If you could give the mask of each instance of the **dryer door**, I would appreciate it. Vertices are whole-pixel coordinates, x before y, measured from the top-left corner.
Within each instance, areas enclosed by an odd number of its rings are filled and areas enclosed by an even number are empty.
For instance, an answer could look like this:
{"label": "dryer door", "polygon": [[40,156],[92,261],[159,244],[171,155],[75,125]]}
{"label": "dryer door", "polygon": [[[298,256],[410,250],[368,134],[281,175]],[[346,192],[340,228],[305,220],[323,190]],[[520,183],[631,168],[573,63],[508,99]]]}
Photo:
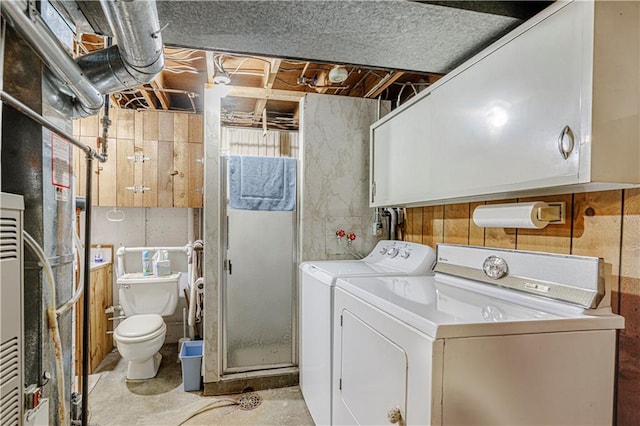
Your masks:
{"label": "dryer door", "polygon": [[385,424],[388,410],[396,410],[402,415],[406,414],[407,358],[403,349],[388,338],[368,325],[350,312],[345,310],[343,314],[342,343],[342,364],[341,393],[343,402],[349,410],[358,424]]}
{"label": "dryer door", "polygon": [[393,411],[399,412],[406,424],[430,424],[434,411],[431,404],[433,356],[434,340],[339,288],[335,288],[334,370],[333,395],[333,424],[347,425],[351,424],[370,425],[388,424],[388,412]]}

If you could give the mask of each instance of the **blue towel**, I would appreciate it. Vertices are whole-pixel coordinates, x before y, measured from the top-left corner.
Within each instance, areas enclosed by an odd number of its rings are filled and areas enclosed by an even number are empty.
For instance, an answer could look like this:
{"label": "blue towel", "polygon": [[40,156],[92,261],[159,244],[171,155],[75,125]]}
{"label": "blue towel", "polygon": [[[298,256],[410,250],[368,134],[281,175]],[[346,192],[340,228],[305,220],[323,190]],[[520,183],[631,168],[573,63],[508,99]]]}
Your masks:
{"label": "blue towel", "polygon": [[291,211],[295,209],[296,201],[296,159],[283,157],[239,156],[229,156],[229,167],[230,207],[235,209],[250,210],[285,211]]}

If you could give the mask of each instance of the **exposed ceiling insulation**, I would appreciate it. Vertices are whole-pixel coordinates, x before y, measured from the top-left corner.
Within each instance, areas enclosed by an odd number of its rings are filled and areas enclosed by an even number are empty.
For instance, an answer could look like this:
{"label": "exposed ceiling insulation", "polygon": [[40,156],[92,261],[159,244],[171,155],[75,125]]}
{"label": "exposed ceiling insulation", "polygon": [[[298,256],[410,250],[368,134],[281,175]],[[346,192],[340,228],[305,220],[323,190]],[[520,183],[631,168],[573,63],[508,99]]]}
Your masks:
{"label": "exposed ceiling insulation", "polygon": [[[297,99],[308,92],[347,96],[381,97],[398,103],[413,95],[552,2],[437,1],[418,2],[401,0],[366,1],[283,0],[279,1],[161,1],[157,3],[167,61],[165,71],[148,86],[116,95],[120,107],[202,111],[202,88],[223,68],[235,90],[223,102],[223,119],[230,125],[260,127],[265,117],[270,125],[283,128],[297,128]],[[108,26],[96,1],[61,1],[81,33],[108,34]],[[343,82],[330,82],[329,73],[335,65],[342,65],[348,77]],[[86,34],[81,40],[88,42],[82,47],[90,50],[91,43],[100,44],[100,39]]]}

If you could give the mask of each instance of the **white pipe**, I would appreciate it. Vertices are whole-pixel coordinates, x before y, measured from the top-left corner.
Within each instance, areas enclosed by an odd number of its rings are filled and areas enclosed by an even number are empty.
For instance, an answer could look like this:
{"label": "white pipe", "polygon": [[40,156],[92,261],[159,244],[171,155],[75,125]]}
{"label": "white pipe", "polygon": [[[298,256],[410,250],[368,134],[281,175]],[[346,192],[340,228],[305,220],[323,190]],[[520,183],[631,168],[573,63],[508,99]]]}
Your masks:
{"label": "white pipe", "polygon": [[27,232],[23,230],[24,241],[38,259],[45,273],[46,280],[49,285],[49,294],[48,306],[46,310],[47,316],[47,322],[51,332],[54,349],[56,375],[58,411],[59,425],[66,425],[66,419],[67,415],[65,402],[64,383],[64,372],[62,358],[62,345],[56,315],[56,287],[53,272],[42,247]]}
{"label": "white pipe", "polygon": [[188,322],[189,326],[194,327],[196,323],[196,315],[197,293],[197,289],[200,285],[204,286],[204,278],[199,276],[194,282],[190,289],[189,311]]}
{"label": "white pipe", "polygon": [[67,311],[72,308],[82,295],[84,291],[84,282],[83,280],[85,271],[84,270],[84,254],[81,242],[76,232],[73,233],[74,239],[74,245],[76,249],[79,259],[79,280],[74,293],[71,299],[69,299],[66,303],[56,310],[57,317],[59,317]]}

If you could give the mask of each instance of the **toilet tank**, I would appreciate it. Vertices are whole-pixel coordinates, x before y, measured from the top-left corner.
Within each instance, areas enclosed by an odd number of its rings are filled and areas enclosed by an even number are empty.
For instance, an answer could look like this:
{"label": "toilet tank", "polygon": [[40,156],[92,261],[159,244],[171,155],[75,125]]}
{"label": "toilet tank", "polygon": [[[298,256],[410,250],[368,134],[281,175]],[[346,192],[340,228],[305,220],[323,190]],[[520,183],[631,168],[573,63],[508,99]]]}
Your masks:
{"label": "toilet tank", "polygon": [[119,302],[127,316],[142,314],[157,314],[163,316],[172,315],[175,311],[179,297],[179,287],[178,283],[181,273],[177,272],[166,276],[144,275],[141,273],[131,273],[125,274],[117,279]]}

